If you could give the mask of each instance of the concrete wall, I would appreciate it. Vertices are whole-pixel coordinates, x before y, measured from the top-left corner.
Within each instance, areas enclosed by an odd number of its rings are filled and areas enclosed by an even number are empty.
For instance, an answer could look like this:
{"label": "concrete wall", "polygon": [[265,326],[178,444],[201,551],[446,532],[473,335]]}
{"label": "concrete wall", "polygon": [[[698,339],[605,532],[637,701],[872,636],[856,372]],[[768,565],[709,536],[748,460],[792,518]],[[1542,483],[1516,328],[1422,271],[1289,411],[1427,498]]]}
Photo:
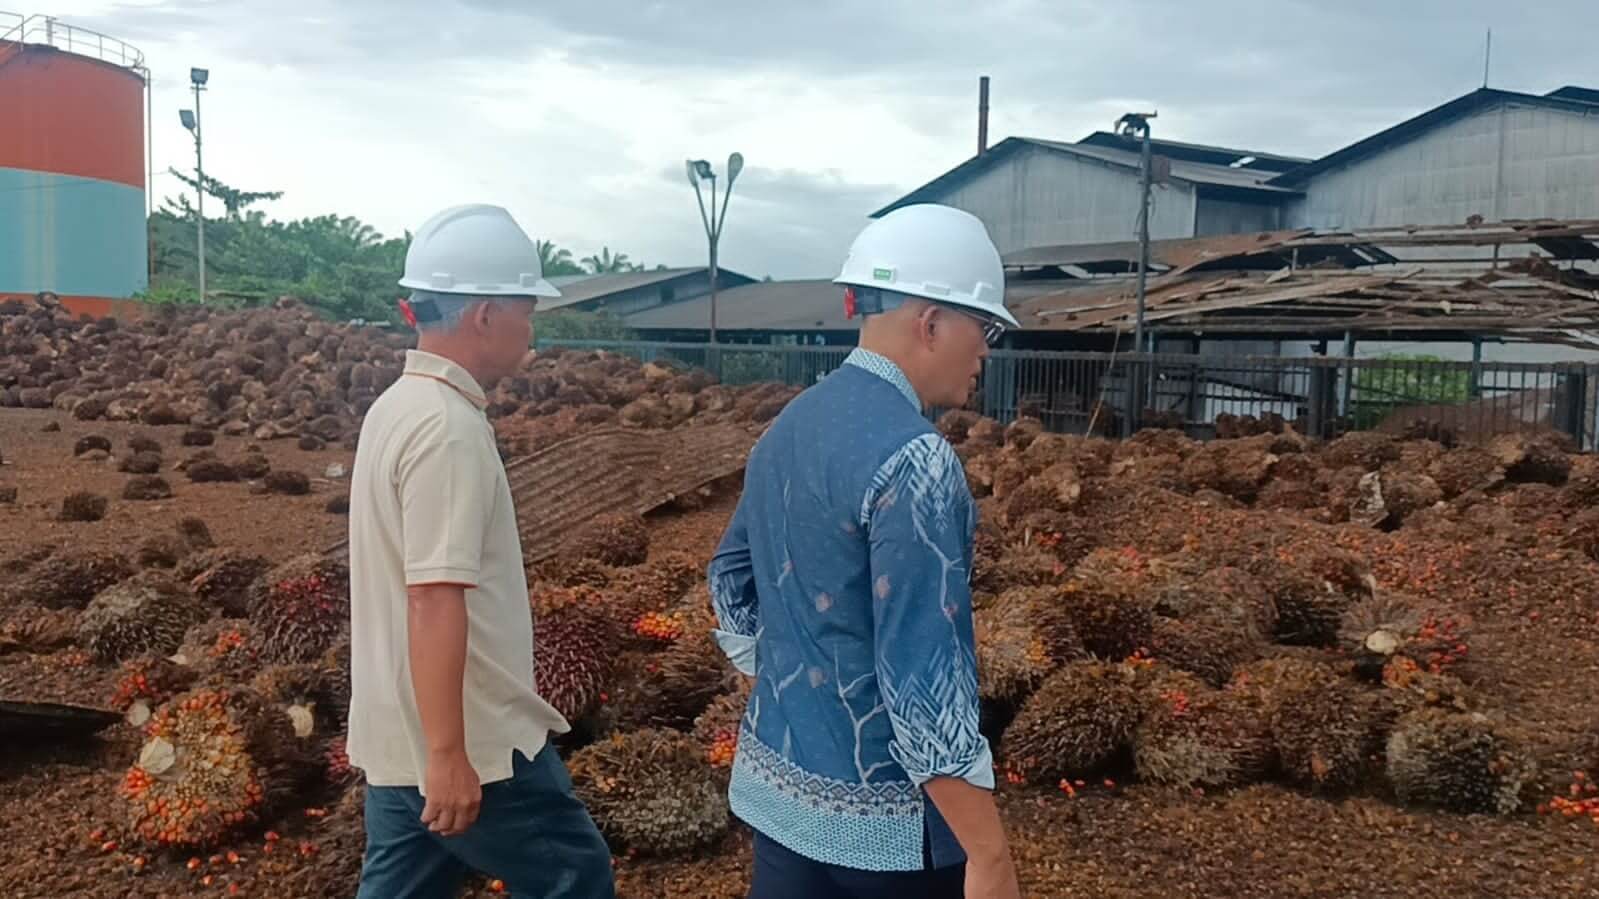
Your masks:
{"label": "concrete wall", "polygon": [[1318,175],[1307,184],[1305,198],[1288,204],[1287,227],[1346,228],[1416,224],[1460,224],[1475,214],[1490,220],[1548,217],[1563,218],[1599,218],[1599,108],[1589,113],[1520,105],[1512,102],[1498,105],[1438,127],[1410,141]]}
{"label": "concrete wall", "polygon": [[[1136,172],[1093,160],[1083,160],[1042,148],[1027,147],[934,200],[972,213],[984,222],[1001,253],[1045,245],[1122,241],[1135,239],[1139,197],[1139,180]],[[1193,236],[1195,194],[1191,186],[1177,183],[1155,189],[1150,235],[1155,239]]]}

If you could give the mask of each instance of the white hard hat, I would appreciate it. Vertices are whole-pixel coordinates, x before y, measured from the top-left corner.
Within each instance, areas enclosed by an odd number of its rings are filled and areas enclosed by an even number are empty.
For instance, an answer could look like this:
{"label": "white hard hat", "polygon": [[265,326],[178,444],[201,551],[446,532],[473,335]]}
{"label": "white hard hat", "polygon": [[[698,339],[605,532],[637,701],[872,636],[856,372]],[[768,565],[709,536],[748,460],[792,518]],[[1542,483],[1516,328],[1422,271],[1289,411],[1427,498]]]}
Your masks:
{"label": "white hard hat", "polygon": [[1015,328],[1021,325],[1004,306],[1004,272],[1000,256],[981,221],[967,212],[943,205],[917,204],[898,209],[871,223],[857,235],[835,283],[884,290],[968,308],[1000,320]]}
{"label": "white hard hat", "polygon": [[543,278],[540,257],[533,243],[504,207],[478,204],[453,207],[435,214],[419,228],[408,250],[400,286],[416,290],[476,296],[535,297],[558,297],[560,292]]}

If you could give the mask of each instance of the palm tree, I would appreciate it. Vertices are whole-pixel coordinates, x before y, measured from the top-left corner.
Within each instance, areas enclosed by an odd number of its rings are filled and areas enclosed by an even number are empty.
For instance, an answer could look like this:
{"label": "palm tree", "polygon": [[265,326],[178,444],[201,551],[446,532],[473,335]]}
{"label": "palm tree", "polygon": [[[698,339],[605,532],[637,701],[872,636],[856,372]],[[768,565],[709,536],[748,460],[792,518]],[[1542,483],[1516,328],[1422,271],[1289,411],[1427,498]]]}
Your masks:
{"label": "palm tree", "polygon": [[599,274],[625,272],[636,270],[626,254],[622,253],[612,254],[608,247],[603,247],[601,253],[585,258],[582,262],[592,274]]}
{"label": "palm tree", "polygon": [[536,240],[535,245],[539,255],[541,264],[541,270],[545,276],[583,273],[583,269],[573,260],[571,251],[556,247],[551,241],[543,240]]}

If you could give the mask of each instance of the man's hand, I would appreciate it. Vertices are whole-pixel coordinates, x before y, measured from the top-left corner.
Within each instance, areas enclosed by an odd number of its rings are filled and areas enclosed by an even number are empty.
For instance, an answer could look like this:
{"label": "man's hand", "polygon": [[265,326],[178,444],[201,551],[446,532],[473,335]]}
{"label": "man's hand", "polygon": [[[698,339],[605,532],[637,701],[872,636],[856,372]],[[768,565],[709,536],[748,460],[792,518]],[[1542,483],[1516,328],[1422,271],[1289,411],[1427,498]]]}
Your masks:
{"label": "man's hand", "polygon": [[965,875],[964,893],[965,899],[1019,899],[1020,895],[1016,872],[1007,853],[983,859],[968,858]]}
{"label": "man's hand", "polygon": [[456,836],[464,833],[475,822],[480,809],[482,793],[478,774],[472,766],[464,750],[429,755],[426,772],[425,806],[420,819],[433,832],[441,836]]}

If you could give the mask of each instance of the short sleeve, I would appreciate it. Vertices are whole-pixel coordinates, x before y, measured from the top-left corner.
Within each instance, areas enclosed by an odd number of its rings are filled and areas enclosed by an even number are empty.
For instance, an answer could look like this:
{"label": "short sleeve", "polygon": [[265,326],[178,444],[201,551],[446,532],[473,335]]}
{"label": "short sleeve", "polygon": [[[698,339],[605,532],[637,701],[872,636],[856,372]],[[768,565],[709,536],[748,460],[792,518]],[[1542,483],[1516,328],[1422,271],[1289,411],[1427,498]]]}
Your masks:
{"label": "short sleeve", "polygon": [[487,452],[479,435],[451,428],[448,413],[424,421],[399,457],[395,472],[402,516],[401,529],[407,585],[456,584],[471,588],[479,584],[485,533],[494,508],[498,456]]}

